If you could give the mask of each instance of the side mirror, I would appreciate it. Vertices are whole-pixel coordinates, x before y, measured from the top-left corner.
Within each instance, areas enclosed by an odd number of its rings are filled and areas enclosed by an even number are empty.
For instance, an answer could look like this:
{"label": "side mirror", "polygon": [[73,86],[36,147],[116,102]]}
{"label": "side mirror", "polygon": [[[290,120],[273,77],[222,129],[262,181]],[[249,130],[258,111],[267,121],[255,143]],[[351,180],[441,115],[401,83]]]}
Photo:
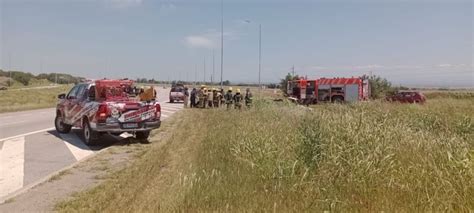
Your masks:
{"label": "side mirror", "polygon": [[65,99],[66,95],[63,93],[58,95],[58,99]]}

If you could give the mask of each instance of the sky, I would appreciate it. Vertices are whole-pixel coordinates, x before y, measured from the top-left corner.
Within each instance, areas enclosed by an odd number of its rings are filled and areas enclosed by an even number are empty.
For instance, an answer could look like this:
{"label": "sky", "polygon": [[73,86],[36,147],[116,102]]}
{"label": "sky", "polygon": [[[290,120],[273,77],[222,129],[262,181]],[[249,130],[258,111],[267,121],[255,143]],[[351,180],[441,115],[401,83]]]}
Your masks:
{"label": "sky", "polygon": [[[474,87],[474,46],[473,1],[467,0],[223,0],[224,40],[223,79],[233,82],[258,82],[259,46],[259,25],[261,25],[261,82],[277,82],[294,68],[296,74],[310,78],[327,77],[349,77],[372,73],[386,78],[397,85],[418,86]],[[37,74],[43,72],[62,72],[89,78],[133,78],[142,77],[163,80],[211,81],[211,75],[214,82],[220,81],[221,53],[221,1],[203,0],[0,0],[0,68],[7,70],[23,70]]]}

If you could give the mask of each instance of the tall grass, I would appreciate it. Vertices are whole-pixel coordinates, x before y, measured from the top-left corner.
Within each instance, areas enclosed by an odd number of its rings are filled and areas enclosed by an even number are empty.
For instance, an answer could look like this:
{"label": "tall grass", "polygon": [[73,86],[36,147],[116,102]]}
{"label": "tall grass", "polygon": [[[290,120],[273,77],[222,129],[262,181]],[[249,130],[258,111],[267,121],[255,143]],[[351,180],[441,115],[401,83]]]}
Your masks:
{"label": "tall grass", "polygon": [[81,194],[71,201],[61,203],[57,209],[62,211],[81,210],[116,212],[165,210],[170,211],[323,211],[474,211],[474,116],[473,99],[436,99],[422,105],[406,105],[376,102],[342,105],[320,105],[310,108],[281,104],[277,105],[263,100],[256,101],[253,109],[241,111],[211,110],[187,110],[179,122],[182,131],[174,132],[172,137],[157,144],[131,167],[117,174],[115,178],[95,189]]}
{"label": "tall grass", "polygon": [[65,93],[73,86],[69,85],[60,85],[62,86],[51,88],[45,88],[22,90],[8,90],[0,91],[0,113],[5,112],[18,111],[34,109],[45,108],[50,107],[54,107],[57,102],[57,96],[61,93]]}

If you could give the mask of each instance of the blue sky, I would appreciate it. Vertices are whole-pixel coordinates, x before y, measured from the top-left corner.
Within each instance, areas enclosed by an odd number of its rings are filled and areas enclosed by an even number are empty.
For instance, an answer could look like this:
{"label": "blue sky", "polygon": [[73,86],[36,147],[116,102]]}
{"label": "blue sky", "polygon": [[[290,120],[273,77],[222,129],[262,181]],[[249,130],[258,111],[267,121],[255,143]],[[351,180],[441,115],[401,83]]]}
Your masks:
{"label": "blue sky", "polygon": [[[357,76],[371,72],[387,78],[396,84],[427,86],[474,86],[473,2],[469,0],[335,0],[331,1],[289,0],[224,0],[224,79],[236,82],[258,82],[258,25],[262,24],[262,82],[276,82],[294,67],[298,74],[313,77]],[[143,77],[167,80],[171,79],[194,80],[196,71],[198,81],[203,79],[204,61],[206,61],[206,79],[211,81],[213,50],[215,54],[215,79],[220,79],[220,1],[202,0],[172,0],[168,1],[146,0],[0,0],[1,18],[0,67],[4,69],[26,70],[34,73],[45,72],[64,72],[91,78]]]}

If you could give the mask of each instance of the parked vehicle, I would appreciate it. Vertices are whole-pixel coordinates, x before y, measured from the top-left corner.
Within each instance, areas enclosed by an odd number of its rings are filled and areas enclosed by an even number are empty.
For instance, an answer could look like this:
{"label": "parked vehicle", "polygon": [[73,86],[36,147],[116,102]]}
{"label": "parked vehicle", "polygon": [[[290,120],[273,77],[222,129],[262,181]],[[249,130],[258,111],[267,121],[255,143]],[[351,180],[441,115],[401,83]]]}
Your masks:
{"label": "parked vehicle", "polygon": [[415,91],[399,91],[399,92],[391,96],[388,96],[386,99],[387,101],[391,101],[403,103],[422,103],[426,102],[426,97],[421,92]]}
{"label": "parked vehicle", "polygon": [[287,87],[287,93],[291,99],[301,104],[315,104],[319,102],[353,102],[365,100],[368,100],[370,96],[370,88],[368,79],[355,77],[357,78],[322,78],[313,80],[303,79],[289,81]]}
{"label": "parked vehicle", "polygon": [[176,101],[184,101],[184,85],[182,84],[175,84],[174,86],[173,84],[170,90],[169,98],[169,102],[172,103]]}
{"label": "parked vehicle", "polygon": [[98,141],[101,135],[108,133],[118,135],[125,132],[134,134],[136,138],[146,140],[149,136],[151,130],[161,127],[161,107],[159,103],[154,100],[150,101],[140,101],[130,97],[128,92],[133,84],[132,80],[100,80],[93,82],[76,84],[67,94],[61,94],[58,96],[59,100],[56,109],[55,128],[60,133],[69,133],[72,127],[77,127],[82,129],[84,142],[89,145],[93,144]]}

